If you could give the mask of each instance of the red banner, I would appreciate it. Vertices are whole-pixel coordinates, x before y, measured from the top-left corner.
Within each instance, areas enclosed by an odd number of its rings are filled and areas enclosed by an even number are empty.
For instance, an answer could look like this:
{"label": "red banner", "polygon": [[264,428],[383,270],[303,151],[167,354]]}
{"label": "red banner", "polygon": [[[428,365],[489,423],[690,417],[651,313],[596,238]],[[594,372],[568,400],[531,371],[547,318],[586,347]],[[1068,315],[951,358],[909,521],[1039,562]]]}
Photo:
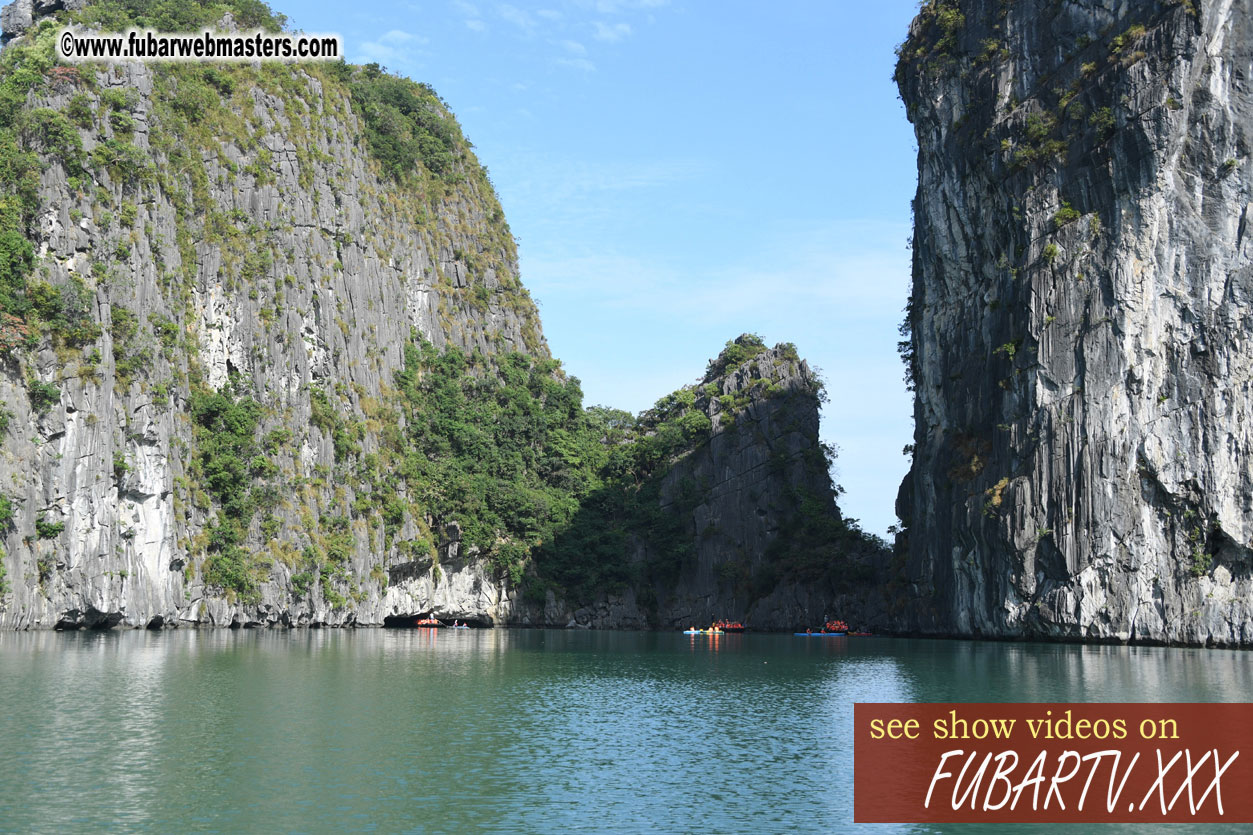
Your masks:
{"label": "red banner", "polygon": [[1253,822],[1253,704],[1153,704],[1131,703],[1079,704],[934,703],[928,704],[862,703],[855,704],[855,822]]}

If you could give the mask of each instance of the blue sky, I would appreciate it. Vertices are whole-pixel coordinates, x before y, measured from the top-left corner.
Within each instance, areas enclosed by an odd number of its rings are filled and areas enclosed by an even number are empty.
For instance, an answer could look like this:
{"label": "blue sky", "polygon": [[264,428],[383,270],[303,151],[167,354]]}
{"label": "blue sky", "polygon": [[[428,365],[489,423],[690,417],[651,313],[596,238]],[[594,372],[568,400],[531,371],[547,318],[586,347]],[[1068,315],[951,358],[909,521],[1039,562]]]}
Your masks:
{"label": "blue sky", "polygon": [[519,247],[522,278],[538,302],[551,350],[582,383],[587,401],[640,411],[668,392],[697,378],[727,340],[745,331],[760,333],[770,344],[789,340],[826,378],[831,402],[824,408],[822,436],[841,448],[836,473],[844,512],[880,535],[894,522],[894,494],[908,464],[901,448],[912,440],[912,407],[895,350],[909,276],[910,203],[916,183],[914,138],[891,80],[895,45],[903,39],[917,2],[687,2],[683,0],[546,0],[542,3],[452,2],[303,3],[292,8],[275,3],[297,29],[342,34],[350,62],[376,61],[393,71],[430,84],[449,102],[496,186]]}

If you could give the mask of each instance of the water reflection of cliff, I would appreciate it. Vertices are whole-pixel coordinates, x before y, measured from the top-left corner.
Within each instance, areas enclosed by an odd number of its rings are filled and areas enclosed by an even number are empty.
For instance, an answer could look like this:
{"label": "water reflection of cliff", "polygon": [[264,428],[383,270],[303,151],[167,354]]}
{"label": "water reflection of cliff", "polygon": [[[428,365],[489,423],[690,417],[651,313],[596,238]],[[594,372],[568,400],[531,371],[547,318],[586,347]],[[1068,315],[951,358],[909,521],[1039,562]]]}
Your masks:
{"label": "water reflection of cliff", "polygon": [[1242,701],[1253,688],[1253,655],[1242,651],[1106,645],[1074,645],[949,641],[893,641],[915,690],[926,695],[926,701]]}

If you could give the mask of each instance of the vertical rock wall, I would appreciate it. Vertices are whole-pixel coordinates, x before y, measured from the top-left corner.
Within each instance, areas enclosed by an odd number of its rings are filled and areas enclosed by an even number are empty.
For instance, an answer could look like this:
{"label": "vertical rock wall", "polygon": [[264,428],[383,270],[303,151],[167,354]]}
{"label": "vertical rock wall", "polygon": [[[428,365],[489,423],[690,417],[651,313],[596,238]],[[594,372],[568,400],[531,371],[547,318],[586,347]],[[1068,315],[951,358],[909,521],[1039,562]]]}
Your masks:
{"label": "vertical rock wall", "polygon": [[[81,625],[262,622],[380,623],[390,611],[427,611],[435,600],[421,584],[386,588],[384,566],[398,558],[375,521],[355,520],[343,604],[293,586],[291,556],[312,540],[309,521],[355,501],[359,487],[334,480],[335,451],[331,433],[312,422],[311,389],[324,389],[335,412],[361,427],[361,454],[377,452],[383,427],[381,408],[414,330],[440,347],[448,342],[469,351],[548,353],[534,305],[517,278],[516,252],[496,198],[468,147],[461,149],[460,176],[415,193],[379,177],[345,89],[299,67],[258,67],[255,85],[213,91],[225,107],[220,133],[206,146],[162,123],[158,98],[182,108],[180,78],[160,78],[152,65],[133,63],[49,70],[29,95],[27,112],[75,114],[73,141],[55,145],[34,133],[24,139],[39,156],[35,278],[54,287],[81,286],[82,320],[99,328],[99,338],[76,346],[45,335],[34,349],[8,352],[0,372],[0,406],[10,415],[0,460],[0,492],[11,500],[15,513],[3,536],[7,594],[0,596],[0,628]],[[258,437],[288,432],[274,450],[277,528],[265,531],[258,513],[246,544],[272,566],[258,602],[244,604],[205,585],[201,570],[207,525],[214,512],[204,490],[187,476],[195,445],[188,412],[192,386],[229,387],[261,403]],[[493,612],[504,594],[489,581],[478,606]],[[396,539],[413,538],[417,521],[409,518]],[[137,158],[115,162],[110,155],[129,146]],[[30,10],[29,2],[3,18],[14,21]],[[35,386],[46,386],[47,402],[36,402]]]}
{"label": "vertical rock wall", "polygon": [[907,578],[921,600],[910,625],[927,632],[1234,645],[1253,643],[1253,243],[1250,238],[1253,23],[1246,3],[1218,2],[932,0],[924,5],[902,48],[897,78],[920,144],[908,358],[916,382],[914,463],[897,506],[907,529],[897,548],[908,556]]}

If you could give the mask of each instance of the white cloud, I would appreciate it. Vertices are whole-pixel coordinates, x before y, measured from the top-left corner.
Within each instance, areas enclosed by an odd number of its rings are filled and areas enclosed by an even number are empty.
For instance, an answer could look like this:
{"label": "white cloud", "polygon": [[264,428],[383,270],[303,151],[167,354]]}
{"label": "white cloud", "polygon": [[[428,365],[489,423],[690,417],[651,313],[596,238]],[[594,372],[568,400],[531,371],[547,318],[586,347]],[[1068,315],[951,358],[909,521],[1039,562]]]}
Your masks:
{"label": "white cloud", "polygon": [[465,17],[465,24],[468,29],[477,32],[482,32],[486,30],[486,26],[484,22],[481,18],[480,12],[477,6],[465,0],[454,0],[453,7]]}
{"label": "white cloud", "polygon": [[429,39],[405,31],[392,29],[387,32],[379,38],[379,42],[391,45],[398,45],[412,42],[416,42],[422,44],[428,43]]}
{"label": "white cloud", "polygon": [[587,53],[587,48],[577,41],[569,40],[564,40],[559,43],[571,54],[578,56],[585,56]]}
{"label": "white cloud", "polygon": [[405,55],[385,45],[375,42],[364,42],[358,48],[362,63],[377,63],[385,67],[393,67],[405,61]]}
{"label": "white cloud", "polygon": [[587,72],[593,72],[597,69],[594,63],[586,58],[558,58],[555,63],[561,66],[567,66]]}
{"label": "white cloud", "polygon": [[513,24],[525,33],[529,34],[533,32],[536,26],[534,19],[527,12],[509,4],[505,4],[497,7],[497,12],[501,18],[508,22]]}
{"label": "white cloud", "polygon": [[358,48],[360,58],[365,62],[375,62],[393,69],[404,67],[411,68],[415,67],[421,54],[421,47],[429,43],[429,39],[423,36],[397,29],[393,29],[386,32],[373,41],[362,42]]}
{"label": "white cloud", "polygon": [[632,34],[632,29],[630,25],[626,23],[607,24],[597,20],[594,24],[596,31],[594,37],[598,40],[609,42],[616,42],[628,37]]}

